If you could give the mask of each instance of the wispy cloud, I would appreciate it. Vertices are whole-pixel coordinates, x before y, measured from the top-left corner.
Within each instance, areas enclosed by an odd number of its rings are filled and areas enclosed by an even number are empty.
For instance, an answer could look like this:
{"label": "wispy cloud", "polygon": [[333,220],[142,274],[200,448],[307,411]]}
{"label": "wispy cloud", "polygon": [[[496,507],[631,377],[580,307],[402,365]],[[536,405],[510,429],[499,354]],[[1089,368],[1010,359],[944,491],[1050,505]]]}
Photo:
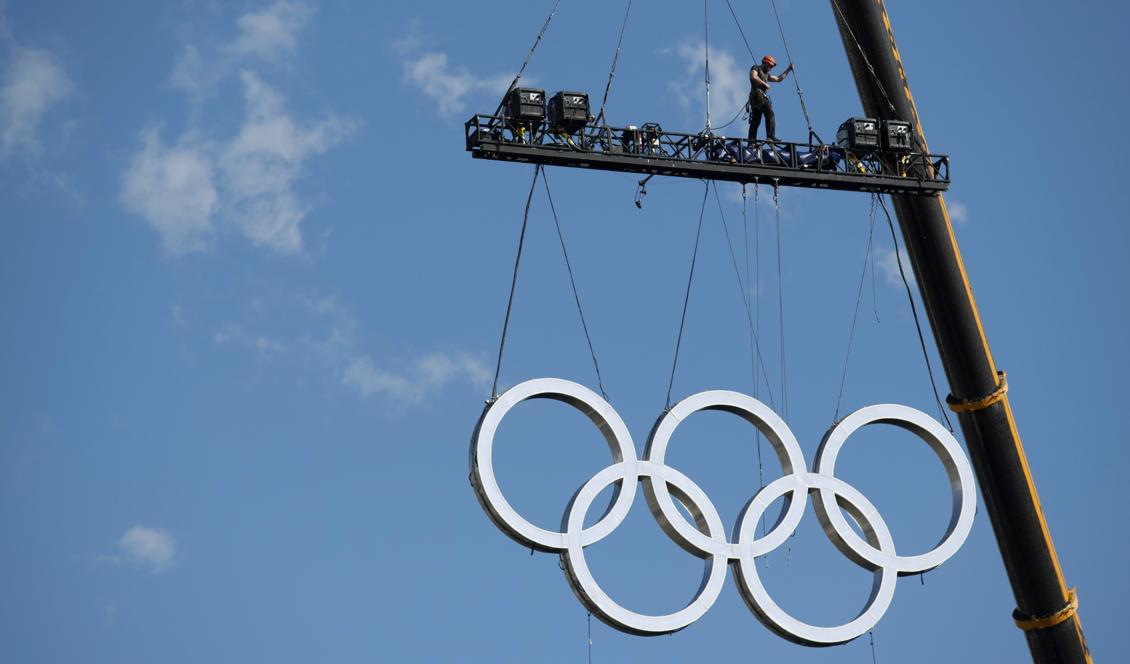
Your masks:
{"label": "wispy cloud", "polygon": [[291,117],[282,98],[253,72],[245,71],[241,75],[245,91],[246,113],[240,132],[224,149],[217,160],[223,177],[221,184],[225,193],[225,208],[232,220],[255,245],[269,247],[280,253],[294,253],[302,249],[302,237],[299,227],[309,210],[297,200],[293,185],[302,173],[304,162],[312,156],[322,154],[352,135],[359,123],[355,120],[330,114],[318,122],[302,126]]}
{"label": "wispy cloud", "polygon": [[235,22],[240,32],[229,48],[236,55],[253,55],[265,61],[275,61],[293,55],[297,46],[297,35],[309,23],[315,12],[313,7],[303,2],[279,1],[260,11],[243,15]]}
{"label": "wispy cloud", "polygon": [[[741,111],[748,99],[749,89],[748,69],[738,65],[734,56],[730,52],[715,47],[710,50],[711,106],[711,119],[713,127],[724,124]],[[704,78],[705,48],[704,41],[687,38],[673,47],[662,50],[661,54],[674,55],[685,64],[682,76],[669,82],[669,88],[681,105],[705,119],[706,108]]]}
{"label": "wispy cloud", "polygon": [[[493,375],[484,359],[470,353],[454,351],[433,351],[418,355],[385,356],[376,361],[376,354],[364,349],[360,325],[353,312],[333,296],[301,296],[267,301],[258,298],[247,308],[244,320],[227,322],[215,328],[211,336],[214,345],[253,353],[259,360],[273,364],[284,363],[317,371],[336,384],[352,390],[360,397],[377,399],[400,407],[421,404],[442,389],[458,383],[485,389]],[[277,331],[284,328],[299,331],[282,335]]]}
{"label": "wispy cloud", "polygon": [[175,255],[206,249],[214,231],[213,218],[220,201],[214,181],[214,169],[207,145],[197,141],[191,136],[183,137],[177,146],[165,146],[155,128],[143,132],[143,146],[133,157],[123,177],[122,201],[127,210],[141,217],[159,233],[165,252]]}
{"label": "wispy cloud", "polygon": [[880,249],[876,263],[882,272],[886,283],[903,289],[902,277],[900,276],[899,263],[900,258],[909,287],[915,292],[917,287],[914,273],[905,248],[899,246],[897,255],[893,249]]}
{"label": "wispy cloud", "polygon": [[187,92],[194,103],[198,105],[213,95],[218,84],[247,65],[287,65],[296,57],[299,36],[316,14],[314,8],[307,3],[282,0],[274,3],[260,10],[241,15],[235,22],[237,32],[230,40],[204,44],[189,44],[184,46],[175,60],[170,79],[172,85]]}
{"label": "wispy cloud", "polygon": [[514,74],[499,74],[484,76],[472,72],[463,66],[451,64],[447,53],[425,47],[426,40],[421,36],[418,22],[413,22],[405,35],[393,44],[393,50],[401,58],[404,82],[416,88],[426,97],[436,103],[440,116],[451,117],[464,112],[469,98],[477,96],[490,97],[497,101],[506,91]]}
{"label": "wispy cloud", "polygon": [[136,525],[127,530],[117,541],[115,553],[102,556],[98,559],[109,564],[143,566],[155,573],[166,571],[174,564],[176,556],[176,543],[172,535],[165,529]]}
{"label": "wispy cloud", "polygon": [[968,223],[969,219],[967,205],[955,200],[950,199],[946,201],[946,206],[950,217],[954,223],[963,226]]}
{"label": "wispy cloud", "polygon": [[206,58],[197,46],[187,46],[173,67],[172,82],[187,91],[193,105],[210,95],[216,81],[237,73],[243,89],[244,117],[237,134],[229,138],[210,137],[202,127],[185,131],[170,147],[164,144],[156,128],[142,131],[142,144],[123,175],[121,199],[127,210],[143,218],[160,235],[164,249],[172,256],[209,249],[218,230],[231,227],[256,245],[283,254],[298,254],[305,248],[300,226],[311,210],[294,191],[310,159],[323,154],[353,136],[360,124],[359,119],[330,112],[315,120],[300,121],[289,109],[287,100],[250,67],[257,62],[276,62],[290,57],[297,47],[297,35],[315,13],[306,3],[277,2],[262,10],[246,14],[237,19],[238,35],[229,43],[214,47]]}
{"label": "wispy cloud", "polygon": [[40,149],[40,128],[46,114],[54,107],[73,93],[74,85],[67,75],[59,58],[48,50],[22,47],[12,44],[7,49],[2,86],[0,90],[0,155],[7,155],[19,151],[35,155]]}
{"label": "wispy cloud", "polygon": [[486,364],[479,359],[468,355],[450,355],[443,353],[431,353],[416,360],[403,370],[393,371],[376,367],[368,356],[353,358],[342,376],[342,383],[357,390],[361,396],[384,396],[399,402],[411,404],[418,403],[433,395],[436,391],[453,382],[462,380],[481,387],[488,386],[492,375]]}

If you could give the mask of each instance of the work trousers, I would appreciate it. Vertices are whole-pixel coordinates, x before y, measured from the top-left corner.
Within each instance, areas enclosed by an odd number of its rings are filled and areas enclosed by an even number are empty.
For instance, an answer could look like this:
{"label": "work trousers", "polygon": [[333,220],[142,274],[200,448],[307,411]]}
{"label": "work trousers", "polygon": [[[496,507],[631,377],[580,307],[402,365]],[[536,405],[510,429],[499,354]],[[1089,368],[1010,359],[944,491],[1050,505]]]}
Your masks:
{"label": "work trousers", "polygon": [[770,98],[761,91],[755,91],[749,97],[750,109],[748,140],[754,142],[763,117],[765,118],[767,140],[776,140],[775,123],[775,116]]}

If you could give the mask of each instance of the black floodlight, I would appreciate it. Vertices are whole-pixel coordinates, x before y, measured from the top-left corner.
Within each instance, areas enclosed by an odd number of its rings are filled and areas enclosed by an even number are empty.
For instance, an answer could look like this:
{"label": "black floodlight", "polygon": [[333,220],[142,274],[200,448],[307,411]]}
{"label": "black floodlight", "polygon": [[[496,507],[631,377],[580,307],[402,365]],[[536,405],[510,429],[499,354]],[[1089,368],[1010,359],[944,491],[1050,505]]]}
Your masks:
{"label": "black floodlight", "polygon": [[885,120],[883,123],[883,147],[891,151],[908,152],[912,150],[913,142],[910,123],[898,120]]}
{"label": "black floodlight", "polygon": [[840,146],[859,149],[880,148],[879,121],[872,118],[850,118],[841,124],[837,132],[837,142]]}
{"label": "black floodlight", "polygon": [[559,91],[551,98],[549,104],[549,122],[554,129],[572,133],[584,128],[590,120],[589,109],[589,98],[587,93],[579,92]]}
{"label": "black floodlight", "polygon": [[509,93],[505,105],[507,117],[512,120],[516,121],[540,123],[546,117],[545,101],[546,97],[544,90],[532,88],[514,88]]}

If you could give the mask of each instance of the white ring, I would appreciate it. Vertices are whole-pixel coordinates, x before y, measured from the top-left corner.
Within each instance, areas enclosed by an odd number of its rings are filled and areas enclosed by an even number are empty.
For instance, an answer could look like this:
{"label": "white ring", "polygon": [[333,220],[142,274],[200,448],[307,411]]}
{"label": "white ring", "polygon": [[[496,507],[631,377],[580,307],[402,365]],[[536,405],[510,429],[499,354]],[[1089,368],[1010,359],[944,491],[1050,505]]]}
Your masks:
{"label": "white ring", "polygon": [[567,575],[576,595],[592,613],[606,623],[623,631],[639,635],[660,635],[677,631],[698,620],[716,601],[726,578],[728,557],[720,554],[705,554],[709,558],[703,580],[693,600],[683,609],[667,615],[645,615],[626,609],[606,594],[593,577],[586,561],[581,537],[575,535],[584,523],[585,515],[592,502],[604,487],[630,472],[640,476],[651,476],[654,483],[661,476],[664,482],[670,482],[679,493],[679,499],[707,531],[707,536],[713,540],[725,534],[720,517],[703,491],[686,476],[671,468],[661,467],[643,461],[637,462],[633,472],[620,468],[628,463],[605,468],[585,484],[574,498],[569,508],[567,533],[568,549],[561,555]]}
{"label": "white ring", "polygon": [[826,435],[816,456],[815,468],[818,474],[833,478],[838,454],[849,436],[866,425],[876,423],[892,424],[915,434],[931,448],[945,467],[953,495],[950,521],[940,542],[927,553],[910,556],[882,552],[863,540],[848,523],[836,503],[834,492],[818,491],[819,499],[815,501],[818,517],[836,545],[844,554],[862,566],[870,568],[892,568],[904,575],[920,573],[937,567],[954,554],[964,542],[970,532],[975,514],[975,488],[973,471],[955,438],[938,422],[919,410],[897,404],[879,404],[856,410],[833,427]]}
{"label": "white ring", "polygon": [[[496,480],[493,468],[493,444],[498,425],[511,408],[523,401],[537,398],[554,399],[574,407],[595,423],[607,442],[615,462],[635,462],[637,458],[634,444],[627,428],[618,414],[603,398],[584,386],[563,379],[543,378],[523,382],[509,389],[486,407],[472,437],[471,456],[472,483],[480,502],[497,526],[512,538],[526,546],[549,552],[560,552],[567,548],[565,533],[543,529],[526,520],[507,501]],[[626,516],[631,507],[636,492],[637,478],[635,474],[625,475],[609,509],[601,519],[581,533],[581,540],[586,546],[602,539],[612,532]]]}

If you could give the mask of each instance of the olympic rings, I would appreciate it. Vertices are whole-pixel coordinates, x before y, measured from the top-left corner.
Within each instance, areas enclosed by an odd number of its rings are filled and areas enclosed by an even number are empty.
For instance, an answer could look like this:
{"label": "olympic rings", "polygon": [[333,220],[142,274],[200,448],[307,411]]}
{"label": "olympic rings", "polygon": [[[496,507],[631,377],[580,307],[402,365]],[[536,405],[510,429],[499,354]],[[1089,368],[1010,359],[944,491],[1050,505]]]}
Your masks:
{"label": "olympic rings", "polygon": [[[680,630],[703,616],[720,595],[728,563],[736,563],[735,579],[743,600],[763,624],[786,639],[806,645],[833,645],[853,640],[875,626],[891,603],[897,576],[923,572],[942,564],[960,548],[970,532],[976,507],[973,471],[955,438],[929,415],[905,406],[886,404],[863,407],[832,426],[821,443],[812,472],[808,472],[802,450],[786,423],[763,402],[733,391],[705,391],[683,399],[660,417],[648,440],[643,460],[639,459],[627,427],[609,403],[589,389],[567,380],[547,378],[527,381],[513,387],[486,406],[473,435],[470,452],[471,478],[477,497],[490,518],[506,535],[528,547],[559,554],[568,580],[583,604],[600,619],[619,630],[640,635],[658,635]],[[541,529],[523,518],[504,497],[493,472],[493,440],[499,424],[512,407],[528,399],[552,399],[566,403],[586,415],[602,432],[614,460],[581,487],[563,515],[564,532]],[[951,519],[939,544],[923,555],[897,555],[893,539],[878,511],[858,490],[834,476],[835,464],[845,442],[856,430],[873,423],[891,424],[912,432],[933,450],[945,467],[953,494]],[[641,479],[646,500],[661,527],[676,544],[705,561],[706,572],[701,587],[685,608],[667,615],[644,615],[622,607],[601,589],[586,563],[584,549],[608,536],[627,517]],[[813,626],[793,618],[775,603],[760,580],[755,561],[783,544],[802,520],[810,492],[815,494],[814,508],[823,528],[837,548],[853,562],[873,572],[876,579],[866,606],[855,619],[835,627]],[[716,509],[702,489],[684,474],[663,463],[670,438],[681,421],[703,409],[733,413],[754,425],[773,446],[785,475],[765,486],[744,506],[731,542]],[[615,485],[610,508],[592,525],[585,529],[586,514],[595,498],[609,485]],[[765,510],[780,497],[786,502],[776,523],[758,539],[755,529]],[[688,522],[675,504],[676,499],[694,519]],[[844,515],[845,510],[865,536],[860,537]]]}

